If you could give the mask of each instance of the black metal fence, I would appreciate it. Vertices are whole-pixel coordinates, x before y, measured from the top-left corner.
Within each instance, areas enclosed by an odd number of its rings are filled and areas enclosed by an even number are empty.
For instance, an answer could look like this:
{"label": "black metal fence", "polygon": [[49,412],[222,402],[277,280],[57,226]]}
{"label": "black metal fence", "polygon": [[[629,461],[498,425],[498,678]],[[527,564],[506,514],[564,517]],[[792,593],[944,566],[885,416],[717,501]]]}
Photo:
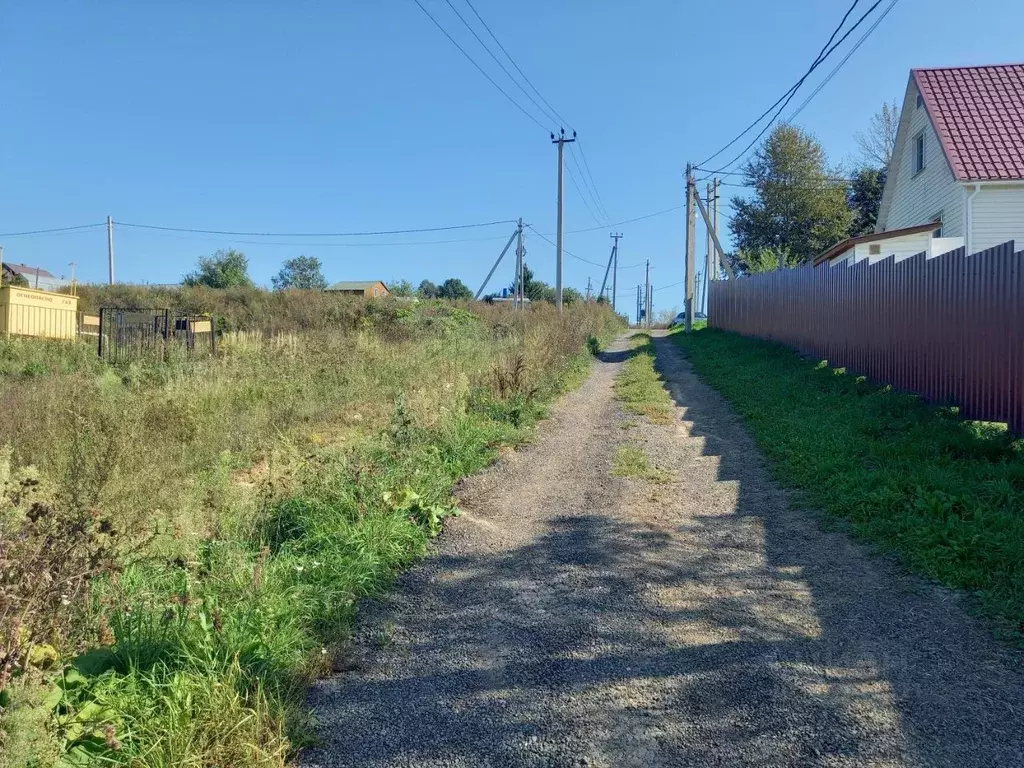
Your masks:
{"label": "black metal fence", "polygon": [[98,353],[101,358],[113,362],[125,362],[142,359],[166,360],[169,356],[176,355],[214,354],[216,350],[216,318],[206,315],[195,315],[166,309],[114,308],[100,308],[98,336]]}

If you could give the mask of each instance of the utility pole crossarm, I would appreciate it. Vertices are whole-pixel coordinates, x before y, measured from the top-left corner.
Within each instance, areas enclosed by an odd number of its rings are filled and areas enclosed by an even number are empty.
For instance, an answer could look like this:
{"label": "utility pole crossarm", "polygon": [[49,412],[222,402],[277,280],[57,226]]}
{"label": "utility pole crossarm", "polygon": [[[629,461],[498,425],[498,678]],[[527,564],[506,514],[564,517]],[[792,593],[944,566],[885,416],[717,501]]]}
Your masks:
{"label": "utility pole crossarm", "polygon": [[718,252],[722,265],[729,279],[735,279],[735,275],[727,259],[707,210],[699,195],[695,191],[694,197],[697,207],[701,214]]}

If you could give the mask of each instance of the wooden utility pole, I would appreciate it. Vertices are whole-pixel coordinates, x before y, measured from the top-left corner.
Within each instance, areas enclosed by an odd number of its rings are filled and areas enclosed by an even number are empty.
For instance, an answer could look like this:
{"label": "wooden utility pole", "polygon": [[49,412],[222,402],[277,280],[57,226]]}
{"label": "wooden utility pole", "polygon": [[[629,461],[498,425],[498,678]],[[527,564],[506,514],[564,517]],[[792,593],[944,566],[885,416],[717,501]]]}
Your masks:
{"label": "wooden utility pole", "polygon": [[693,176],[693,165],[688,163],[686,169],[687,205],[685,247],[686,245],[685,282],[685,332],[689,334],[692,330],[694,316],[695,270],[695,202],[700,203],[695,198],[697,197],[696,186]]}
{"label": "wooden utility pole", "polygon": [[564,189],[563,177],[564,169],[564,144],[575,142],[577,132],[573,131],[573,139],[566,139],[564,128],[562,128],[558,137],[551,133],[551,140],[558,145],[557,199],[556,262],[556,306],[558,310],[562,311],[563,301],[563,213]]}
{"label": "wooden utility pole", "polygon": [[71,278],[72,295],[77,297],[77,293],[75,279],[75,274],[76,262],[73,261],[69,263]]}
{"label": "wooden utility pole", "polygon": [[612,293],[611,302],[613,311],[616,309],[617,280],[618,240],[623,237],[621,233],[614,233],[610,235],[615,241],[613,249],[613,260],[612,283]]}
{"label": "wooden utility pole", "polygon": [[590,276],[588,276],[588,281],[586,291],[586,302],[590,303],[592,288],[592,280]]}
{"label": "wooden utility pole", "polygon": [[115,281],[114,260],[114,233],[112,217],[108,215],[107,220],[108,252],[109,284],[113,285]]}
{"label": "wooden utility pole", "polygon": [[636,303],[636,326],[639,328],[641,325],[642,316],[641,315],[641,287],[640,285],[637,286]]}

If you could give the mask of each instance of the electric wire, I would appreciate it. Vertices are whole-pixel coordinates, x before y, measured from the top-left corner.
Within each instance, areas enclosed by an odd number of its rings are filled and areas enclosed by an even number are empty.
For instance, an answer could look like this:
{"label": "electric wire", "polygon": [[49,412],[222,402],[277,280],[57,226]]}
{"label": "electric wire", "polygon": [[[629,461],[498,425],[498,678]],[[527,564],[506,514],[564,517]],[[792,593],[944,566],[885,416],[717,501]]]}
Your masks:
{"label": "electric wire", "polygon": [[835,38],[836,34],[842,29],[850,15],[860,1],[855,0],[844,15],[841,21],[819,53],[808,72],[774,103],[740,133],[735,136],[732,140],[716,152],[696,165],[703,166],[726,150],[752,129],[790,94],[794,92],[820,62],[823,54]]}
{"label": "electric wire", "polygon": [[495,221],[437,227],[373,231],[348,232],[304,233],[272,232],[252,232],[209,230],[192,228],[172,227],[146,224],[123,222],[116,222],[118,226],[152,230],[233,236],[254,237],[357,237],[437,232],[479,228],[504,224],[515,224],[515,220],[497,220]]}
{"label": "electric wire", "polygon": [[737,162],[758,142],[774,123],[792,100],[800,86],[817,66],[824,62],[871,13],[881,4],[882,0],[876,0],[848,31],[818,59],[789,93],[779,108],[754,139],[737,155],[730,161],[709,174],[712,175],[729,168]]}
{"label": "electric wire", "polygon": [[522,113],[539,127],[545,131],[549,130],[505,91],[464,49],[423,5],[419,0],[412,0],[420,9],[458,50],[474,65],[478,71]]}
{"label": "electric wire", "polygon": [[[578,256],[563,247],[561,252],[577,260],[600,268],[604,268],[605,264],[594,262]],[[538,236],[550,245],[557,249],[557,244],[546,236],[538,231],[531,225],[525,225]]]}
{"label": "electric wire", "polygon": [[793,113],[786,120],[792,122],[846,63],[893,9],[899,0],[893,0],[875,20],[865,33],[837,65]]}
{"label": "electric wire", "polygon": [[0,237],[14,237],[55,233],[81,230],[106,226],[106,222],[89,224],[61,227],[35,230],[15,232],[0,233]]}

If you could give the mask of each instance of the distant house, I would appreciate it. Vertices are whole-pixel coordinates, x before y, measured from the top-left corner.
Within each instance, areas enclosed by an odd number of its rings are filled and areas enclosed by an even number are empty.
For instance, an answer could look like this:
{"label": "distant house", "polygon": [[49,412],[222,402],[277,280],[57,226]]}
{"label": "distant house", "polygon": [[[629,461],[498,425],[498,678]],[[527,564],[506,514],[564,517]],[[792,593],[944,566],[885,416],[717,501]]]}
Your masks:
{"label": "distant house", "polygon": [[56,292],[67,284],[65,280],[56,276],[44,269],[21,264],[4,262],[2,267],[4,282],[8,283],[17,275],[25,279],[28,287],[40,290]]}
{"label": "distant house", "polygon": [[390,295],[386,285],[381,281],[341,281],[329,286],[325,290],[329,292],[339,293],[345,295],[361,296],[367,298],[371,298],[384,297]]}
{"label": "distant house", "polygon": [[969,255],[1014,239],[1018,248],[1024,245],[1024,64],[968,67],[911,70],[902,110],[895,147],[889,166],[875,233],[886,233],[931,224],[935,238],[958,238]]}
{"label": "distant house", "polygon": [[832,266],[843,264],[851,265],[865,261],[872,263],[891,257],[897,262],[920,253],[925,253],[928,259],[956,249],[964,245],[961,238],[936,237],[938,229],[933,222],[917,226],[849,238],[836,244],[815,258],[814,263],[816,267],[825,264]]}

